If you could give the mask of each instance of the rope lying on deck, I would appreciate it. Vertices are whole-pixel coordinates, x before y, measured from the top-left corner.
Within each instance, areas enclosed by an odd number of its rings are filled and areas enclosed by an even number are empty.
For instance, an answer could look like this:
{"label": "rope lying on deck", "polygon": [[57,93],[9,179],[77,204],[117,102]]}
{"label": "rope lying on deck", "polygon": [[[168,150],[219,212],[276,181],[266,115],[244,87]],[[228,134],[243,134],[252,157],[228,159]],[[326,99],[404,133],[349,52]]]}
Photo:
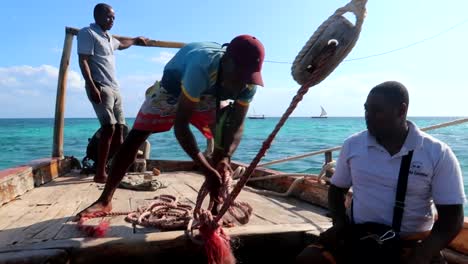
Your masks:
{"label": "rope lying on deck", "polygon": [[170,230],[185,229],[192,217],[192,207],[191,205],[179,202],[175,196],[169,195],[159,195],[154,198],[148,206],[143,206],[132,212],[98,212],[81,217],[78,223],[78,228],[88,236],[93,237],[103,237],[109,227],[109,222],[104,220],[100,222],[97,226],[84,224],[87,220],[94,218],[114,216],[126,215],[125,220],[130,223],[146,227],[152,227],[164,230]]}
{"label": "rope lying on deck", "polygon": [[192,205],[181,203],[175,196],[169,195],[159,195],[161,196],[156,196],[149,206],[140,207],[134,212],[129,213],[125,219],[128,222],[147,227],[153,227],[164,230],[175,230],[185,228],[192,217]]}

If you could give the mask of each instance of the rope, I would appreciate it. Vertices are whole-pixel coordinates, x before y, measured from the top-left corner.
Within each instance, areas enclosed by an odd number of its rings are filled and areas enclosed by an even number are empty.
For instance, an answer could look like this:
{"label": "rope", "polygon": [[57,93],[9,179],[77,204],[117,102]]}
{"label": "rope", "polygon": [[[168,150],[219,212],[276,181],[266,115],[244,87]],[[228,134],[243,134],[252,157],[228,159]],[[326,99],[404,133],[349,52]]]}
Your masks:
{"label": "rope", "polygon": [[103,237],[107,231],[109,227],[109,222],[107,221],[101,221],[97,226],[91,225],[86,225],[85,222],[91,219],[96,218],[102,217],[113,216],[127,215],[129,212],[97,212],[89,214],[80,217],[78,222],[77,224],[77,228],[81,231],[88,237]]}
{"label": "rope", "polygon": [[149,206],[139,208],[135,211],[128,214],[125,220],[133,224],[148,227],[153,227],[164,230],[171,230],[184,229],[192,218],[192,205],[181,203],[175,196],[169,195],[160,195],[155,197]]}
{"label": "rope", "polygon": [[[368,55],[344,60],[343,62],[348,62],[367,59],[380,56],[385,55],[409,48],[413,47],[426,42],[437,38],[467,23],[468,19],[464,19],[464,20],[458,23],[446,28],[443,30],[435,34],[430,36],[423,39],[418,40],[400,47],[378,53]],[[264,60],[264,62],[278,64],[291,64],[293,63],[288,61],[270,60]]]}
{"label": "rope", "polygon": [[[336,10],[334,14],[323,23],[319,27],[296,57],[293,63],[291,70],[292,75],[296,82],[302,85],[308,80],[315,79],[311,86],[317,84],[328,76],[353,48],[359,36],[366,13],[365,5],[368,0],[353,0],[345,6]],[[335,37],[339,36],[344,43],[340,43],[335,39],[330,39],[326,45],[317,40],[323,35],[327,35]],[[356,25],[353,27],[345,17],[341,16],[350,11],[356,15]],[[343,27],[354,32],[350,36],[340,35],[333,30],[338,29],[343,29]],[[331,48],[332,44],[341,48],[335,49]],[[313,60],[316,62],[314,66]]]}
{"label": "rope", "polygon": [[[263,156],[270,147],[273,140],[279,131],[303,97],[308,91],[310,87],[318,83],[326,77],[319,74],[316,75],[312,74],[308,80],[301,86],[296,95],[274,129],[268,137],[263,143],[262,147],[257,154],[229,196],[227,200],[225,200],[222,207],[214,220],[217,224],[227,211],[231,203],[233,203],[235,199],[247,182]],[[302,54],[297,55],[300,57],[306,53],[304,50],[310,49],[312,44],[310,43],[318,41],[325,27],[327,27],[333,22],[335,18],[339,17],[349,11],[351,11],[356,14],[357,20],[355,31],[356,36],[347,46],[346,43],[340,45],[345,47],[345,52],[335,54],[329,52],[325,55],[319,58],[319,68],[322,67],[328,66],[327,63],[332,65],[332,70],[343,60],[355,44],[361,28],[365,15],[365,5],[368,0],[353,0],[343,8],[339,8],[335,13],[323,23],[313,35],[311,39],[302,50]],[[327,45],[332,46],[336,47],[335,43],[328,41]],[[334,56],[329,61],[331,53]],[[334,50],[331,46],[331,50]],[[296,63],[293,67],[298,64]]]}
{"label": "rope", "polygon": [[[220,210],[215,217],[210,213],[214,203],[210,198],[208,210],[201,209],[201,206],[208,193],[206,180],[199,191],[194,212],[194,220],[199,222],[190,221],[187,229],[187,233],[194,242],[195,238],[192,229],[199,228],[201,237],[204,238],[205,246],[210,263],[234,263],[235,261],[229,246],[229,237],[225,235],[220,226],[221,220],[225,213],[231,210],[231,205],[240,205],[234,201],[247,182],[263,156],[270,147],[273,140],[281,128],[308,91],[310,87],[318,83],[331,73],[350,51],[355,44],[359,35],[365,14],[365,5],[368,0],[354,0],[344,7],[337,10],[333,16],[332,16],[320,26],[298,56],[300,62],[295,62],[292,67],[293,77],[301,86],[292,100],[289,106],[271,133],[264,142],[262,146],[230,194],[229,193],[229,188],[221,189],[223,197],[228,197],[224,201]],[[343,19],[350,23],[341,15],[349,11],[354,12],[357,18],[357,23],[355,27],[339,28],[344,31],[351,31],[347,39],[342,39],[342,43],[331,37],[334,34],[328,34],[322,37],[324,30],[337,20],[341,18],[341,25],[336,23],[335,27],[343,25]],[[223,177],[228,179],[223,179],[224,183],[223,186],[229,186],[232,182],[231,177]],[[306,56],[310,50],[317,53],[315,57]],[[297,185],[301,179],[297,179],[293,185]],[[326,38],[327,44],[323,45],[324,39]],[[312,50],[313,46],[321,48]],[[302,59],[306,57],[307,61]],[[296,76],[296,69],[298,73]]]}
{"label": "rope", "polygon": [[[295,160],[311,156],[322,154],[326,152],[330,152],[337,151],[341,149],[341,146],[336,146],[334,147],[320,150],[303,154],[288,157],[281,159],[263,163],[262,163],[257,166],[267,166],[271,165],[288,161]],[[468,118],[461,118],[455,120],[437,124],[426,127],[419,129],[422,131],[427,131],[446,127],[460,124],[468,122]]]}
{"label": "rope", "polygon": [[[331,162],[324,164],[319,174],[318,175],[312,174],[290,173],[278,174],[259,177],[250,178],[247,182],[266,180],[281,178],[288,177],[300,177],[294,179],[293,183],[289,186],[288,190],[282,193],[277,192],[268,190],[259,190],[248,186],[244,186],[244,189],[260,194],[266,195],[270,195],[282,197],[286,197],[290,195],[296,187],[301,183],[307,178],[312,178],[321,184],[327,183],[321,180],[326,174],[327,171],[335,167],[336,161],[331,161]],[[237,168],[241,168],[246,169],[240,166]]]}
{"label": "rope", "polygon": [[160,195],[155,197],[149,206],[143,207],[139,207],[136,211],[130,212],[97,212],[81,216],[78,223],[78,229],[85,233],[88,237],[103,237],[109,228],[109,221],[101,221],[97,226],[89,225],[85,225],[85,222],[91,219],[96,218],[105,217],[126,215],[125,220],[130,223],[146,227],[154,227],[163,230],[171,230],[184,229],[192,218],[192,206],[190,205],[179,202],[175,196],[169,195]]}

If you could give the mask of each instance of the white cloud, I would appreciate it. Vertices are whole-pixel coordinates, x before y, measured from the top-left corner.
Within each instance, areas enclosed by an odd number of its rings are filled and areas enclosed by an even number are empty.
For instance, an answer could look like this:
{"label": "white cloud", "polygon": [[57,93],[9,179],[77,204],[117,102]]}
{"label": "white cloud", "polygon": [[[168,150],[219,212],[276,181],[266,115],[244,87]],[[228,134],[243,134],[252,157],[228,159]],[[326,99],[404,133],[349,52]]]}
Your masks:
{"label": "white cloud", "polygon": [[[40,91],[49,90],[55,90],[57,86],[58,75],[59,69],[50,65],[43,65],[36,67],[26,65],[21,66],[0,67],[0,91],[14,90],[14,88],[23,87],[23,89]],[[68,71],[68,88],[75,91],[78,90],[82,90],[84,86],[84,81],[81,77],[80,73],[70,70]]]}
{"label": "white cloud", "polygon": [[[59,69],[50,65],[42,65],[38,66],[22,65],[23,66],[0,67],[0,100],[2,104],[2,109],[0,112],[0,117],[50,117],[54,115],[55,101]],[[77,92],[84,92],[84,81],[78,72],[69,70],[68,75],[67,90],[69,99],[76,100],[73,95]]]}
{"label": "white cloud", "polygon": [[[58,68],[50,65],[33,66],[27,65],[22,66],[0,67],[0,101],[2,104],[2,110],[0,110],[0,118],[5,117],[54,117],[57,84],[58,78]],[[134,117],[137,113],[144,100],[144,95],[147,88],[161,78],[161,74],[141,75],[125,75],[119,78],[120,88],[124,106],[125,115],[129,117]],[[80,73],[69,69],[67,77],[67,87],[65,117],[94,117],[95,115],[91,105],[88,100],[84,87],[84,81]]]}
{"label": "white cloud", "polygon": [[[464,100],[468,95],[466,88],[468,83],[455,83],[449,79],[428,79],[413,77],[410,73],[377,71],[364,73],[348,73],[338,72],[331,75],[319,85],[311,88],[292,115],[297,116],[310,116],[320,114],[320,104],[325,108],[330,116],[363,116],[363,104],[370,89],[381,82],[389,80],[398,80],[408,87],[410,94],[410,101],[409,116],[466,116],[467,110]],[[25,65],[21,66],[0,67],[0,102],[3,106],[0,110],[0,117],[53,117],[54,113],[58,73],[58,68],[50,65],[32,66]],[[300,87],[291,80],[287,85],[280,84],[289,88],[274,86],[273,76],[263,75],[267,87],[258,87],[256,95],[251,105],[257,114],[264,114],[268,116],[281,116]],[[125,115],[129,117],[135,117],[144,99],[145,90],[162,76],[158,74],[120,74],[119,80]],[[71,70],[67,74],[66,117],[95,117],[94,112],[84,89],[84,82],[80,72]]]}
{"label": "white cloud", "polygon": [[154,62],[158,63],[165,64],[170,61],[175,54],[170,52],[168,52],[162,51],[164,52],[160,52],[160,54],[158,56],[150,58],[151,61]]}

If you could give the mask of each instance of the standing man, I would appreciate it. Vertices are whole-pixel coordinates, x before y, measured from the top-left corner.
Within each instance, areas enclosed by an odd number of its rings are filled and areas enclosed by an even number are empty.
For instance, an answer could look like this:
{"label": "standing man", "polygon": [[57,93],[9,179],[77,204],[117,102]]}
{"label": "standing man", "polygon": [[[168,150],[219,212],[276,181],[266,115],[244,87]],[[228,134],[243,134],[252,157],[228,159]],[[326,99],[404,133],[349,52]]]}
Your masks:
{"label": "standing man", "polygon": [[[158,133],[168,131],[174,126],[174,132],[180,145],[193,161],[198,164],[206,177],[207,187],[212,198],[220,200],[220,188],[223,182],[223,178],[230,176],[230,159],[237,147],[241,139],[245,118],[250,102],[256,92],[257,85],[263,86],[261,71],[264,55],[264,47],[258,39],[249,35],[241,35],[236,37],[228,44],[222,45],[211,42],[200,42],[188,44],[178,51],[176,55],[165,66],[161,82],[158,81],[146,91],[146,99],[139,111],[133,127],[122,146],[113,159],[109,178],[99,199],[79,214],[79,216],[101,212],[110,212],[112,208],[111,202],[114,192],[129,166],[133,162],[139,146],[153,133]],[[206,138],[210,139],[216,134],[214,142],[215,147],[212,159],[207,159],[199,149],[194,136],[189,127],[190,123],[198,128]],[[221,101],[232,100],[231,104],[221,109]],[[216,122],[216,133],[211,131]]]}
{"label": "standing man", "polygon": [[94,12],[94,16],[95,22],[80,30],[77,37],[78,45],[79,65],[86,84],[86,89],[87,95],[92,104],[100,123],[102,130],[98,150],[97,169],[94,177],[94,181],[100,183],[105,183],[107,179],[107,175],[105,169],[108,158],[119,148],[123,141],[123,127],[125,123],[122,106],[122,100],[120,95],[119,88],[115,73],[115,61],[114,50],[118,49],[123,50],[135,44],[145,45],[147,39],[140,37],[131,39],[119,40],[110,35],[108,31],[112,28],[115,17],[115,13],[111,6],[103,3],[95,5]]}
{"label": "standing man", "polygon": [[[351,240],[346,240],[346,234],[352,233],[357,234],[358,230],[375,224],[386,227],[387,234],[396,234],[401,240],[396,252],[391,257],[377,256],[380,260],[372,263],[397,263],[426,264],[446,263],[440,253],[461,230],[464,218],[463,207],[465,196],[462,176],[459,162],[449,146],[443,142],[423,132],[413,123],[407,120],[409,100],[408,92],[405,86],[398,82],[390,81],[378,85],[371,90],[364,105],[367,130],[353,135],[344,142],[331,183],[328,196],[329,207],[334,226],[320,235],[321,245],[312,245],[306,248],[297,259],[297,263],[345,263],[351,261],[355,263],[368,263],[363,260],[369,256],[375,256],[368,243],[359,243],[371,237],[373,231],[368,231]],[[407,187],[399,189],[405,192],[404,199],[396,202],[397,192],[398,179],[407,175]],[[353,190],[353,199],[349,214],[345,210],[345,197],[351,186]],[[352,247],[361,253],[360,259],[350,260],[345,250]],[[403,170],[402,159],[408,160],[409,170]],[[433,205],[437,210],[437,219],[432,209]],[[379,242],[386,240],[384,235],[379,238]]]}

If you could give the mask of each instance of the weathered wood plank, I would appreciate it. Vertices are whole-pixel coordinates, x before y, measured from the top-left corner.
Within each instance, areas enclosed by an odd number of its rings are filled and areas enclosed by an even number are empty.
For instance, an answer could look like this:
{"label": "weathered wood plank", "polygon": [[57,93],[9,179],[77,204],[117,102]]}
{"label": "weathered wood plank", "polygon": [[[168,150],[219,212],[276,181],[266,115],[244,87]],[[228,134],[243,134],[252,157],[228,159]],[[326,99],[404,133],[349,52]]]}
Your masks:
{"label": "weathered wood plank", "polygon": [[[84,190],[78,195],[74,198],[78,203],[70,217],[62,226],[58,233],[55,235],[54,239],[66,239],[78,237],[84,237],[84,234],[80,231],[77,228],[74,216],[97,200],[102,191],[103,184],[95,184],[92,180],[93,175],[87,177],[82,179],[84,183],[83,184]],[[95,218],[87,222],[87,224],[98,224],[101,218]],[[73,188],[78,187],[77,185]]]}
{"label": "weathered wood plank", "polygon": [[23,243],[34,243],[53,238],[60,228],[62,224],[68,220],[70,216],[74,211],[78,204],[76,198],[80,196],[84,188],[87,188],[87,184],[76,185],[74,188],[69,188],[69,180],[73,181],[76,179],[64,177],[56,182],[48,184],[43,187],[37,189],[24,198],[30,202],[29,209],[23,216],[14,222],[0,233],[0,244]]}
{"label": "weathered wood plank", "polygon": [[[76,238],[60,240],[50,240],[42,243],[22,245],[12,245],[0,248],[0,253],[5,253],[14,251],[29,250],[37,250],[54,248],[61,249],[66,249],[79,248],[84,249],[100,247],[104,247],[108,248],[114,246],[118,248],[125,247],[129,250],[139,250],[135,246],[138,244],[145,244],[148,246],[159,244],[163,247],[170,247],[178,244],[182,241],[186,241],[190,239],[184,235],[184,231],[171,231],[165,232],[146,234],[136,234],[130,238],[125,239],[114,237],[90,239],[84,238]],[[304,232],[316,230],[314,226],[309,224],[284,224],[280,225],[253,225],[241,226],[224,229],[230,236],[235,237],[259,235],[280,234],[294,232],[304,233]]]}
{"label": "weathered wood plank", "polygon": [[54,249],[45,249],[41,250],[24,251],[4,253],[0,254],[0,263],[16,264],[37,263],[60,264],[65,264],[69,263],[68,253],[64,250]]}
{"label": "weathered wood plank", "polygon": [[[106,233],[106,237],[126,237],[131,236],[134,232],[133,225],[125,221],[125,215],[119,215],[121,216],[106,217],[101,220],[108,221],[110,225],[108,232]],[[112,201],[113,211],[116,212],[131,212],[130,198],[134,192],[127,190],[118,190],[115,195]]]}
{"label": "weathered wood plank", "polygon": [[[238,200],[247,202],[254,208],[253,213],[250,224],[258,223],[261,224],[271,223],[275,224],[284,223],[304,223],[305,220],[290,212],[278,206],[272,202],[268,199],[260,195],[244,190],[239,194]],[[194,189],[198,190],[203,182],[203,176],[199,175],[196,175],[192,177],[187,177],[184,181]]]}
{"label": "weathered wood plank", "polygon": [[[49,248],[67,249],[72,263],[154,263],[155,259],[160,263],[205,263],[203,249],[189,240],[182,231],[145,234],[137,234],[133,237],[124,239],[120,238],[76,239],[56,241],[51,241],[26,247],[11,247],[7,249],[0,249],[0,253],[15,250],[25,250]],[[246,263],[251,260],[257,264],[262,259],[270,263],[281,260],[282,264],[293,258],[302,247],[303,233],[314,229],[311,225],[296,225],[266,226],[262,225],[225,229],[234,243],[235,254],[239,257],[239,261]]]}
{"label": "weathered wood plank", "polygon": [[0,206],[13,200],[17,197],[33,189],[34,187],[34,182],[33,178],[32,167],[28,166],[24,166],[0,171]]}

